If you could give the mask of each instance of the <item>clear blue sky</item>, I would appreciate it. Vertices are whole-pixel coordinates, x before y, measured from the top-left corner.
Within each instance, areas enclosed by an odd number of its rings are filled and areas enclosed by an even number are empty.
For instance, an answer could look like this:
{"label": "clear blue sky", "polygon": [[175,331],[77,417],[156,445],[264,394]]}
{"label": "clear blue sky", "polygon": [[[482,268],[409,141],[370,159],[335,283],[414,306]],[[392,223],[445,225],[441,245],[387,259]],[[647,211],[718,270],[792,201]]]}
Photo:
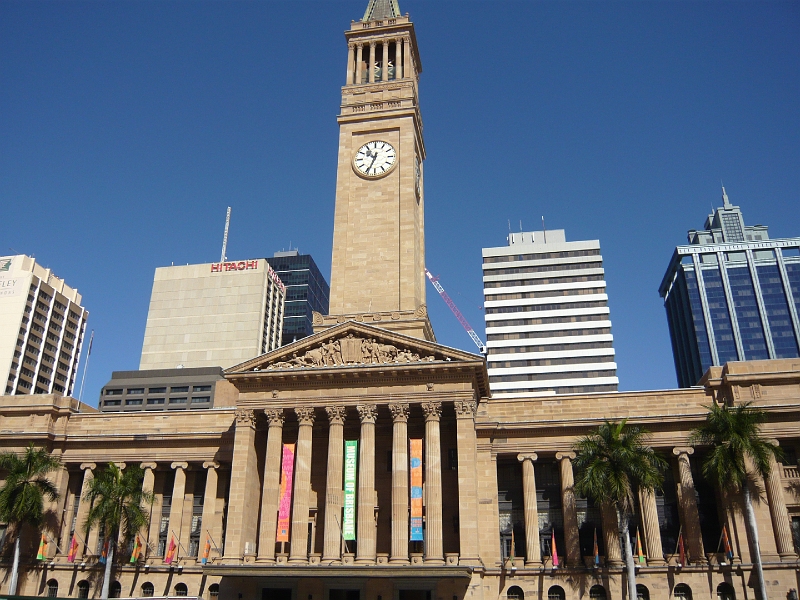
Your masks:
{"label": "clear blue sky", "polygon": [[[540,2],[399,0],[416,25],[422,60],[421,103],[425,126],[427,263],[483,338],[481,247],[504,245],[510,219],[513,229],[538,229],[543,214],[549,229],[564,228],[569,240],[599,238],[604,256],[621,390],[669,388],[676,385],[665,314],[656,290],[673,251],[690,228],[701,228],[711,205],[720,205],[720,179],[749,224],[769,224],[771,237],[800,236],[800,4],[796,2]],[[30,253],[81,292],[96,336],[83,399],[93,405],[112,371],[138,368],[153,273],[157,266],[215,261],[219,257],[226,205],[233,207],[228,256],[232,259],[264,257],[291,245],[312,254],[327,277],[330,264],[338,136],[336,118],[347,61],[343,31],[363,14],[367,0],[255,2],[49,2],[1,0],[0,5],[0,253]],[[428,306],[439,342],[472,351],[472,342],[429,285]]]}

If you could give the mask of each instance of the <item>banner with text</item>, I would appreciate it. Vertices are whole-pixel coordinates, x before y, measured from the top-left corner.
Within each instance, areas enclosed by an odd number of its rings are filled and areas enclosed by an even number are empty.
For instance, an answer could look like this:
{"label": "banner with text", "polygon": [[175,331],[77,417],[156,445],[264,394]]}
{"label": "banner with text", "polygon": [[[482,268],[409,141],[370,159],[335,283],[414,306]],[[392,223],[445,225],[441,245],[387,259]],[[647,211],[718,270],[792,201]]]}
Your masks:
{"label": "banner with text", "polygon": [[295,444],[283,444],[282,464],[280,488],[280,497],[276,541],[281,542],[289,542],[289,536],[292,496],[293,470],[294,466]]}
{"label": "banner with text", "polygon": [[344,464],[344,498],[342,534],[344,540],[356,540],[356,484],[358,441],[345,441]]}
{"label": "banner with text", "polygon": [[411,530],[410,541],[423,541],[423,516],[422,481],[423,477],[422,470],[422,461],[423,439],[410,439],[410,459],[411,499]]}

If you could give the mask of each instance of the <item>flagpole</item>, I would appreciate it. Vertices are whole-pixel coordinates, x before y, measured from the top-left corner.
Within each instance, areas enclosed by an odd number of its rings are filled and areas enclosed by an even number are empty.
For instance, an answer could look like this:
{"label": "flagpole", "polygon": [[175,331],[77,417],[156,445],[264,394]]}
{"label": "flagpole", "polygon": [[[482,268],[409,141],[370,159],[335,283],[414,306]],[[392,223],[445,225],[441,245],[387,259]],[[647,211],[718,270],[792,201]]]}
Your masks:
{"label": "flagpole", "polygon": [[213,537],[210,533],[208,529],[206,531],[209,538],[213,542],[214,546],[213,549],[219,554],[221,554],[221,551],[219,547]]}
{"label": "flagpole", "polygon": [[90,340],[87,352],[86,361],[84,367],[84,371],[82,377],[79,395],[79,412],[80,410],[80,404],[82,401],[82,395],[83,393],[86,374],[88,367],[89,362],[89,358],[91,354],[92,345],[93,341],[94,331],[93,329],[90,336]]}

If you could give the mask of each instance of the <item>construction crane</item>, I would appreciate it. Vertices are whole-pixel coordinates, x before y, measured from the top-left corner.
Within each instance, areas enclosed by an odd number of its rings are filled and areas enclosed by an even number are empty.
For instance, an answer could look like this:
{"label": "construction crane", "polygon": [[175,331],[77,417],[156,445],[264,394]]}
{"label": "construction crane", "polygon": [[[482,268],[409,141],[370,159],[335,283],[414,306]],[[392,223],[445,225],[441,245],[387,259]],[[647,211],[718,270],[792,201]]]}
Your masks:
{"label": "construction crane", "polygon": [[433,285],[436,290],[447,305],[464,328],[473,341],[478,347],[481,354],[486,354],[486,347],[470,325],[441,285],[438,281],[439,277],[434,277],[426,267],[425,272],[427,277]]}

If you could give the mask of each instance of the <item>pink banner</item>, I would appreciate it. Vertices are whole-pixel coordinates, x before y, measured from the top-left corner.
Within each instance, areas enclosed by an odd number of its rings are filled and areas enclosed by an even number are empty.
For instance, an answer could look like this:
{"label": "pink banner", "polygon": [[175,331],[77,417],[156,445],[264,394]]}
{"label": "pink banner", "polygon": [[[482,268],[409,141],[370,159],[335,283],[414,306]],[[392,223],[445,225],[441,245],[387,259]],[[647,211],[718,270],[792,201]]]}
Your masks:
{"label": "pink banner", "polygon": [[289,537],[290,521],[292,498],[292,490],[294,459],[295,444],[284,444],[283,447],[281,481],[280,486],[280,497],[277,532],[276,539],[277,542],[289,542]]}

